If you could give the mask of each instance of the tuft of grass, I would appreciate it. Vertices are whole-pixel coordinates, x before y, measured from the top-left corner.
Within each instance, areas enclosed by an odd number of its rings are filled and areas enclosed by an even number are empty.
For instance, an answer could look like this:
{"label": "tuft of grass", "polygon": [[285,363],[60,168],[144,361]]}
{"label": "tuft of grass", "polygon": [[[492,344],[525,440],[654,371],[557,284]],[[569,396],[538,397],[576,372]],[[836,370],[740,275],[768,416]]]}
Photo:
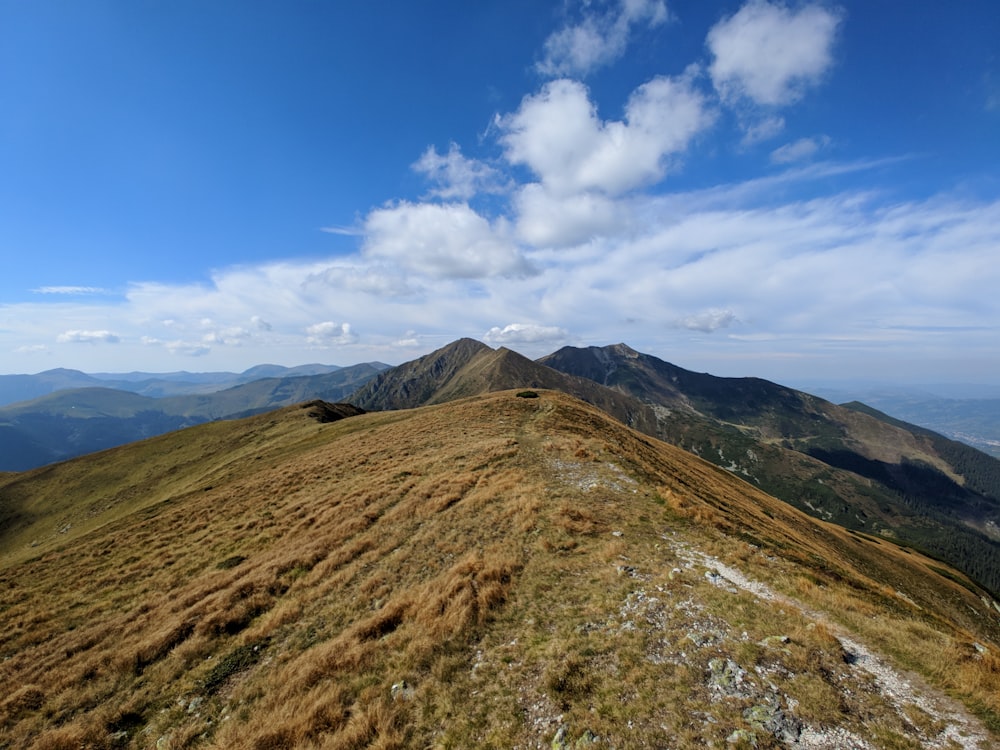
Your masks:
{"label": "tuft of grass", "polygon": [[231,678],[236,674],[252,667],[262,658],[269,643],[267,639],[249,641],[234,647],[217,661],[200,683],[200,689],[209,694],[215,693]]}
{"label": "tuft of grass", "polygon": [[216,564],[216,568],[220,570],[227,570],[237,566],[246,560],[246,557],[242,555],[233,555],[223,560]]}

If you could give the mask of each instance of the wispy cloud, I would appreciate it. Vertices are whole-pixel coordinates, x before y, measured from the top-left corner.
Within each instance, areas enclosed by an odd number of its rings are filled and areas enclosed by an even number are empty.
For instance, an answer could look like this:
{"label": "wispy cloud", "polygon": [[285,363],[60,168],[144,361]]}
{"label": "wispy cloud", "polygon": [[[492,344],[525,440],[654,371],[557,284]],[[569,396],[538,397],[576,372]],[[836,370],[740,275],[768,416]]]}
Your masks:
{"label": "wispy cloud", "polygon": [[329,226],[320,227],[320,231],[325,233],[343,236],[363,236],[364,232],[363,228],[351,226],[344,226],[333,225]]}
{"label": "wispy cloud", "polygon": [[[949,330],[923,342],[929,356],[959,347],[969,356],[997,362],[1000,270],[993,261],[1000,242],[1000,203],[948,197],[906,202],[865,190],[846,190],[822,197],[781,201],[773,179],[749,181],[698,192],[636,195],[615,200],[631,220],[607,226],[603,234],[555,249],[525,243],[516,255],[535,268],[534,275],[519,277],[492,272],[469,279],[418,261],[436,250],[398,249],[411,254],[397,272],[419,295],[388,295],[375,283],[343,283],[330,269],[349,268],[356,278],[384,273],[386,257],[364,251],[327,261],[275,263],[218,270],[209,283],[197,285],[146,284],[133,286],[125,299],[68,300],[58,305],[0,305],[0,327],[11,330],[13,320],[31,320],[30,339],[8,340],[9,349],[39,346],[58,337],[58,343],[114,343],[126,358],[134,345],[173,356],[202,356],[238,346],[248,362],[309,358],[311,349],[353,347],[349,364],[364,358],[392,361],[394,350],[411,355],[415,346],[467,335],[541,354],[562,343],[628,340],[636,348],[669,355],[676,337],[693,333],[727,333],[685,340],[682,366],[691,358],[742,359],[751,341],[763,361],[808,350],[810,359],[846,369],[920,340],[930,327]],[[825,163],[787,170],[779,179],[802,185],[863,167]],[[444,220],[424,237],[444,237],[454,221],[447,213],[429,213],[423,221]],[[474,257],[472,263],[479,270],[499,261]],[[89,323],[66,331],[65,320]],[[363,333],[346,321],[363,320]],[[100,323],[114,319],[116,330]]]}
{"label": "wispy cloud", "polygon": [[536,65],[536,70],[544,76],[555,77],[567,75],[585,76],[597,69],[613,62],[624,54],[634,27],[641,25],[654,28],[668,20],[669,16],[664,0],[620,0],[604,13],[597,11],[594,5],[585,4],[582,17],[577,23],[566,25],[549,36],[544,43],[543,57]]}
{"label": "wispy cloud", "polygon": [[452,142],[446,154],[439,154],[434,146],[429,146],[421,156],[412,166],[415,171],[424,175],[434,186],[430,192],[430,196],[447,200],[467,200],[479,193],[501,193],[507,188],[507,181],[500,171],[478,160],[466,158],[458,145]]}
{"label": "wispy cloud", "polygon": [[726,328],[738,320],[736,314],[731,310],[711,309],[684,316],[676,322],[677,327],[705,333],[711,333],[722,328]]}
{"label": "wispy cloud", "polygon": [[30,290],[36,294],[57,295],[91,295],[110,294],[108,290],[99,287],[83,286],[45,286]]}
{"label": "wispy cloud", "polygon": [[808,160],[820,151],[828,147],[831,139],[827,136],[802,138],[782,146],[772,151],[770,157],[772,162],[779,164],[786,164]]}

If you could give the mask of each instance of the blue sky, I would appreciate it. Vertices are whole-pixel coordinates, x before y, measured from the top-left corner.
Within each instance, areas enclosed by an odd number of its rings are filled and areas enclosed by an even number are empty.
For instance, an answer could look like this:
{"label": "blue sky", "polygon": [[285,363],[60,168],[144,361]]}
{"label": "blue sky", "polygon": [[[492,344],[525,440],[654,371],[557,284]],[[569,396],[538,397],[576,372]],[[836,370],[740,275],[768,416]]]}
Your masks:
{"label": "blue sky", "polygon": [[405,361],[465,335],[536,357],[562,347],[625,343],[685,367],[725,375],[757,375],[781,382],[849,378],[1000,383],[1000,7],[990,0],[817,2],[615,0],[325,3],[0,0],[0,373],[34,372],[59,366],[94,371],[240,370],[258,363]]}

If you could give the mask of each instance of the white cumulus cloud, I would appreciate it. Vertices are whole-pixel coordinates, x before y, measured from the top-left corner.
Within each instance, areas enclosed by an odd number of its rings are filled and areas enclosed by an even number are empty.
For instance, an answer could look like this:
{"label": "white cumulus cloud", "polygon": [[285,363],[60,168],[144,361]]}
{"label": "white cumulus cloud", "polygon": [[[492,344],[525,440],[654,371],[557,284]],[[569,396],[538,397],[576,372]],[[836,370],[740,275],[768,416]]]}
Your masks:
{"label": "white cumulus cloud", "polygon": [[511,237],[511,232],[505,220],[491,223],[465,203],[411,203],[406,201],[373,211],[365,219],[366,240],[363,253],[369,258],[398,264],[411,271],[433,277],[460,279],[470,279],[492,277],[523,277],[533,273],[533,269]]}
{"label": "white cumulus cloud", "polygon": [[720,21],[708,33],[707,44],[713,57],[709,70],[714,86],[724,100],[733,102],[746,98],[759,105],[772,106],[786,105],[798,99],[806,88],[818,82],[833,63],[832,48],[841,18],[840,13],[815,3],[790,8],[782,3],[773,3],[766,0],[750,0],[737,13]]}
{"label": "white cumulus cloud", "polygon": [[494,327],[488,330],[484,336],[484,340],[491,345],[509,345],[559,342],[567,340],[569,334],[565,329],[555,326],[544,326],[532,324],[514,323],[502,327]]}
{"label": "white cumulus cloud", "polygon": [[566,195],[594,189],[614,196],[661,180],[669,166],[669,158],[684,151],[694,137],[713,122],[714,116],[704,96],[694,86],[690,75],[675,78],[659,76],[638,87],[629,98],[622,121],[601,121],[584,85],[576,81],[561,79],[547,83],[539,93],[525,98],[517,111],[498,120],[507,160],[514,165],[524,165],[534,172],[553,195]]}
{"label": "white cumulus cloud", "polygon": [[358,337],[352,330],[350,323],[337,323],[330,321],[326,321],[307,326],[308,343],[317,346],[328,346],[354,343]]}
{"label": "white cumulus cloud", "polygon": [[589,3],[579,23],[565,26],[549,36],[544,43],[544,56],[536,65],[536,71],[546,76],[580,75],[584,76],[596,69],[613,62],[624,54],[633,27],[640,23],[652,28],[663,23],[669,18],[665,0],[621,0],[605,13],[593,12]]}
{"label": "white cumulus cloud", "polygon": [[87,343],[91,344],[102,343],[117,343],[121,340],[118,335],[107,330],[68,330],[58,335],[56,340],[60,343]]}
{"label": "white cumulus cloud", "polygon": [[553,196],[543,184],[531,183],[522,187],[515,196],[514,203],[517,219],[517,233],[524,241],[536,247],[562,247],[581,243],[595,237],[618,232],[628,224],[627,206],[621,201],[612,199],[600,193],[591,192],[559,197]]}

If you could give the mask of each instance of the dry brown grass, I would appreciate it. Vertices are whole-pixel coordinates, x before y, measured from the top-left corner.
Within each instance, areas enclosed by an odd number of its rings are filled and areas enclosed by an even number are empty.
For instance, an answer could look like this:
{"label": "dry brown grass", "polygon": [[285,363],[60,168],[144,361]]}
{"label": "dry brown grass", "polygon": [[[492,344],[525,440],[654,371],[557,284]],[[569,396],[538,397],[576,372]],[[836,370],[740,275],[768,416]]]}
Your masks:
{"label": "dry brown grass", "polygon": [[[352,748],[510,746],[551,740],[559,712],[576,733],[588,728],[626,747],[629,722],[646,736],[687,746],[726,741],[726,732],[742,723],[740,709],[716,703],[703,684],[708,662],[722,646],[691,647],[676,661],[691,624],[654,608],[629,617],[664,617],[658,631],[624,626],[623,602],[648,589],[665,601],[696,597],[704,617],[751,633],[737,654],[749,664],[778,663],[802,677],[785,681],[803,697],[803,715],[822,723],[843,720],[857,705],[833,707],[830,679],[839,651],[829,631],[744,597],[737,600],[702,581],[667,577],[678,561],[663,539],[672,533],[744,567],[877,640],[908,666],[916,647],[935,647],[941,661],[925,660],[924,673],[987,714],[1000,715],[995,631],[965,611],[983,605],[966,589],[926,568],[926,562],[819,524],[697,459],[619,426],[596,410],[558,394],[543,392],[538,400],[502,393],[441,406],[319,424],[295,407],[237,423],[211,425],[16,479],[17,492],[39,499],[61,497],[56,514],[81,520],[76,531],[31,549],[24,540],[49,525],[21,529],[0,557],[0,747],[82,747]],[[792,636],[788,654],[776,654],[754,643],[779,631]],[[718,727],[690,718],[701,713],[717,715]],[[888,732],[906,732],[887,718]],[[894,593],[904,587],[912,605]]]}

